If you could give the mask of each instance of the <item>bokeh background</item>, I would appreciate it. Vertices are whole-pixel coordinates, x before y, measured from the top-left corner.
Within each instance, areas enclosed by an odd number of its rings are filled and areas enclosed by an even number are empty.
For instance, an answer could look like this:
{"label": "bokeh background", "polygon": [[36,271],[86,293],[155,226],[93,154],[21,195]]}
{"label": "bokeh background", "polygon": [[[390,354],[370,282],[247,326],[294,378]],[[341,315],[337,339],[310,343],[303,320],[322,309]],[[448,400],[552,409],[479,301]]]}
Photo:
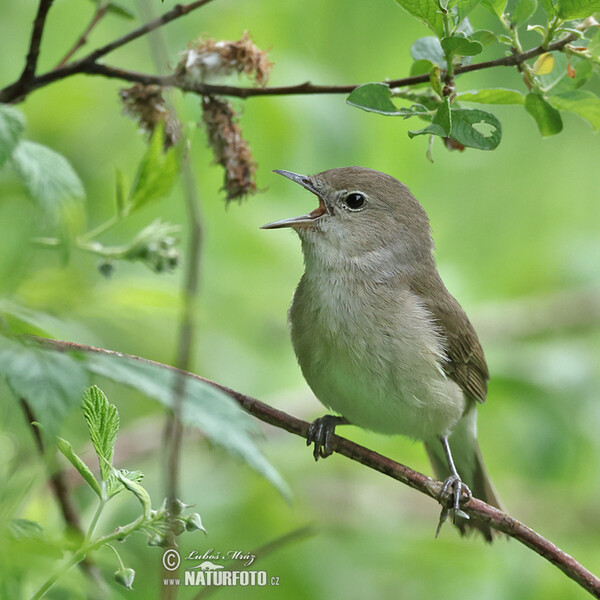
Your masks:
{"label": "bokeh background", "polygon": [[[432,223],[440,272],[478,329],[492,375],[488,402],[479,411],[480,442],[491,475],[509,512],[561,546],[594,572],[600,572],[600,360],[600,204],[598,200],[599,137],[579,118],[566,114],[564,133],[544,140],[522,107],[490,107],[503,123],[503,140],[495,152],[449,152],[436,140],[433,165],[425,157],[427,139],[406,136],[415,123],[361,112],[332,95],[254,98],[235,104],[257,161],[259,195],[225,208],[220,167],[213,166],[203,130],[191,128],[191,159],[200,199],[204,237],[193,371],[310,421],[325,412],[302,379],[287,335],[286,310],[303,267],[299,243],[292,231],[260,231],[262,223],[312,210],[315,199],[270,171],[279,167],[307,174],[344,165],[361,165],[388,172],[405,182],[425,207]],[[266,557],[256,566],[281,579],[278,588],[221,589],[219,598],[316,598],[577,599],[587,595],[555,568],[517,542],[499,539],[490,547],[478,538],[462,539],[450,525],[434,540],[439,506],[430,499],[337,455],[316,464],[301,439],[262,424],[262,449],[289,484],[295,497],[290,505],[263,479],[191,431],[185,441],[182,471],[183,499],[195,504],[209,533],[183,536],[181,550],[251,550],[310,523],[315,533]],[[120,264],[110,280],[99,275],[95,257],[75,251],[66,266],[53,251],[35,249],[27,243],[39,217],[9,169],[0,172],[0,292],[4,297],[59,318],[56,335],[169,363],[174,362],[182,272],[157,276],[139,264]],[[247,29],[275,64],[270,84],[357,83],[406,76],[410,67],[409,46],[428,31],[390,0],[363,2],[307,0],[301,2],[217,0],[162,30],[173,64],[188,41],[200,35],[235,40]],[[145,146],[135,123],[121,114],[118,80],[78,76],[36,91],[20,106],[28,121],[26,137],[55,148],[69,159],[85,183],[90,228],[112,215],[116,166],[131,180]],[[5,481],[7,490],[28,490],[14,515],[38,521],[58,539],[63,528],[22,414],[7,388],[0,383],[0,462],[20,461],[19,475]],[[146,485],[158,501],[164,494],[161,440],[163,409],[137,392],[97,379],[120,411],[123,431],[117,445],[124,467],[144,470]],[[0,78],[4,86],[20,74],[37,3],[28,0],[0,4]],[[39,65],[44,70],[57,63],[92,15],[92,2],[60,0],[52,6]],[[115,598],[160,598],[160,549],[148,547],[140,534],[118,549],[137,575],[133,593],[110,584]],[[352,439],[428,474],[430,469],[422,446],[401,438],[388,438],[349,427],[342,432]],[[180,184],[167,198],[136,214],[102,240],[119,244],[158,216],[177,224],[186,221]],[[106,57],[109,64],[155,72],[147,39],[141,39]],[[504,68],[460,76],[457,87],[524,87],[515,70]],[[20,578],[30,592],[52,562],[30,564],[25,556],[0,572],[7,589]],[[137,512],[136,501],[118,497],[100,525],[108,530]],[[109,16],[92,36],[89,47],[108,42],[134,25]],[[83,597],[86,586],[76,569],[48,594],[49,598]],[[198,97],[171,94],[183,123],[193,125],[200,117]],[[62,435],[85,448],[84,422],[78,412],[63,426]],[[85,521],[94,511],[93,496],[73,478],[74,496]],[[109,578],[114,569],[114,557],[107,551],[95,557]],[[491,16],[479,8],[471,17],[478,27],[493,27]],[[197,590],[180,588],[180,598],[191,598]],[[152,0],[155,12],[172,5]],[[137,2],[121,1],[139,15]],[[499,56],[497,48],[483,58]]]}

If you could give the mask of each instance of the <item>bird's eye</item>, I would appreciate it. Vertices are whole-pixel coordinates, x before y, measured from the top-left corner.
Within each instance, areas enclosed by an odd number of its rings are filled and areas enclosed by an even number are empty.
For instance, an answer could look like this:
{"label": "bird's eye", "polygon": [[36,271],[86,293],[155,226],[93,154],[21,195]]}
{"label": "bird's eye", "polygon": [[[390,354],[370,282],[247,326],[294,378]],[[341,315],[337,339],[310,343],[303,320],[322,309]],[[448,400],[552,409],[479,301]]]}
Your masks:
{"label": "bird's eye", "polygon": [[360,193],[354,192],[349,194],[344,198],[343,202],[346,207],[351,210],[356,211],[360,210],[364,207],[366,203],[366,199],[364,195]]}

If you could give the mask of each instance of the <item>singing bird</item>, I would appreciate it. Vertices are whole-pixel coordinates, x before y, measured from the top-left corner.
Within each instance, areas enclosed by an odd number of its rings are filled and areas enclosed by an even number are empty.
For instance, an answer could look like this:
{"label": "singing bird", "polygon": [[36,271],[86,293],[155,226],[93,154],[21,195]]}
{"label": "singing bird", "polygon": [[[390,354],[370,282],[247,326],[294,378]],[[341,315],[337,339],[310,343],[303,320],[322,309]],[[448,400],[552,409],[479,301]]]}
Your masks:
{"label": "singing bird", "polygon": [[[308,443],[314,443],[314,459],[331,455],[330,439],[337,425],[348,423],[383,434],[401,434],[423,442],[437,478],[444,481],[441,500],[451,499],[454,521],[462,533],[477,528],[489,542],[493,536],[487,524],[470,519],[460,508],[461,494],[473,495],[495,506],[501,506],[487,473],[477,440],[476,421],[477,404],[485,402],[489,375],[481,345],[467,315],[442,282],[433,255],[434,245],[427,213],[405,185],[389,175],[373,170],[356,166],[333,169],[309,176],[282,170],[274,171],[314,193],[318,199],[318,207],[308,214],[263,225],[263,229],[293,228],[301,239],[305,270],[296,290],[289,312],[292,343],[303,375],[319,401],[337,414],[319,418],[310,425]],[[443,509],[440,524],[446,518]]]}

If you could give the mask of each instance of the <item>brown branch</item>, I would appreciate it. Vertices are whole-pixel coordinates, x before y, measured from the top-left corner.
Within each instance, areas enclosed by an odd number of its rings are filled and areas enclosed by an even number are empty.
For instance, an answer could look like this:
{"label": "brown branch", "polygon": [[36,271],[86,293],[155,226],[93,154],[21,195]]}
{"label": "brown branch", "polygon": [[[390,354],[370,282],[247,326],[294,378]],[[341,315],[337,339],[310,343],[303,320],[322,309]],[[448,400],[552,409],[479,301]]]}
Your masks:
{"label": "brown branch", "polygon": [[[529,527],[496,508],[476,498],[472,498],[461,507],[471,518],[479,519],[495,529],[519,541],[553,564],[595,597],[600,599],[600,579],[582,566],[579,562]],[[179,370],[174,367],[136,356],[76,343],[31,336],[26,338],[44,347],[63,352],[88,352],[129,359],[171,371],[187,377],[201,381],[220,390],[238,402],[241,407],[260,420],[306,439],[308,423],[246,395],[192,373]],[[334,434],[331,441],[332,448],[335,452],[399,481],[438,501],[442,486],[440,482],[413,470],[408,467]]]}
{"label": "brown branch", "polygon": [[[64,521],[70,529],[83,539],[84,533],[80,523],[79,516],[70,498],[64,470],[55,470],[49,474],[49,484],[60,508]],[[46,448],[39,428],[35,425],[36,419],[30,404],[24,398],[20,398],[20,403],[26,419],[32,433],[38,452],[42,458],[46,458]],[[83,559],[79,564],[81,569],[94,583],[100,592],[106,592],[106,585],[98,567],[88,558]]]}
{"label": "brown branch", "polygon": [[59,62],[56,66],[55,70],[64,66],[77,51],[87,43],[90,34],[106,14],[108,10],[108,4],[99,4],[95,12],[94,13],[90,22],[71,48]]}
{"label": "brown branch", "polygon": [[[60,69],[43,74],[30,81],[27,87],[26,94],[55,81],[77,74],[97,75],[126,81],[160,85],[166,87],[174,87],[186,92],[191,92],[200,95],[220,95],[236,97],[244,99],[259,96],[303,95],[326,94],[348,94],[362,84],[336,85],[319,85],[308,82],[290,86],[268,87],[244,87],[187,82],[178,80],[174,75],[160,76],[117,68],[90,60],[93,53],[80,60],[69,64]],[[539,46],[523,53],[458,67],[454,70],[456,75],[502,66],[513,67],[547,52],[562,51],[565,46],[577,39],[576,34],[570,34],[544,48]],[[392,88],[415,85],[429,81],[429,74],[424,74],[381,82]],[[15,83],[0,90],[0,102],[12,102],[20,99],[13,89]]]}

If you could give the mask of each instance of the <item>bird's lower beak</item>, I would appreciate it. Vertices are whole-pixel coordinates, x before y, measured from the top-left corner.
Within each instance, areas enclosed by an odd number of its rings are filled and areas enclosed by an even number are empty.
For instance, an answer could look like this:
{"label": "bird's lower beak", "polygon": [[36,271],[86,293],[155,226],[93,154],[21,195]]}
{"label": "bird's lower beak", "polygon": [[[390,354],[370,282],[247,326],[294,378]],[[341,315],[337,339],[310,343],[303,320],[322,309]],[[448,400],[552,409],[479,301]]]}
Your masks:
{"label": "bird's lower beak", "polygon": [[274,172],[294,181],[313,193],[318,196],[319,206],[314,210],[308,214],[269,223],[262,226],[261,229],[270,229],[288,227],[293,227],[310,225],[323,216],[329,213],[328,209],[312,183],[309,177],[288,171],[282,170],[275,170]]}

